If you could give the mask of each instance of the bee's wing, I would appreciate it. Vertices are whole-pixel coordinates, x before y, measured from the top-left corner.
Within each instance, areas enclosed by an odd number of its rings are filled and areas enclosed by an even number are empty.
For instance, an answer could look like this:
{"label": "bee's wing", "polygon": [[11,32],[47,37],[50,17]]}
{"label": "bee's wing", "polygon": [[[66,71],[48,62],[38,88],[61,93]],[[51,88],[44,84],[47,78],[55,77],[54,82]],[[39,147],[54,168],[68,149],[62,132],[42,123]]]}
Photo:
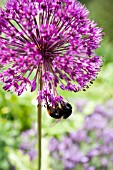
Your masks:
{"label": "bee's wing", "polygon": [[52,124],[49,126],[51,127],[55,125],[60,122],[63,118],[63,116],[59,119],[58,119]]}

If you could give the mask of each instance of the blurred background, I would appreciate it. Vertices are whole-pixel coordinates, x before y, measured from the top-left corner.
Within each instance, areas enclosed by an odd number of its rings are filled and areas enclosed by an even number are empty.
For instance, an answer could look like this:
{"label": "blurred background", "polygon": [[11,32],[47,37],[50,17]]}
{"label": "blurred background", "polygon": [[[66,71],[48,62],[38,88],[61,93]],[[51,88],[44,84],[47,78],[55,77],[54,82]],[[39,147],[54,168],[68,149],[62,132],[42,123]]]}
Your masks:
{"label": "blurred background", "polygon": [[[98,77],[94,83],[86,92],[70,93],[59,90],[59,94],[63,95],[72,104],[73,108],[73,114],[68,119],[64,120],[53,126],[50,126],[55,122],[52,118],[48,116],[46,110],[43,110],[42,119],[42,143],[43,147],[42,156],[42,170],[109,170],[113,170],[113,89],[113,20],[113,0],[102,1],[104,0],[81,0],[81,3],[85,4],[90,12],[90,18],[98,22],[100,27],[101,26],[104,28],[105,36],[101,46],[97,51],[97,55],[104,56],[104,64],[101,71],[98,76]],[[0,86],[0,170],[37,170],[37,144],[37,135],[36,131],[37,127],[36,123],[37,117],[36,105],[37,103],[35,99],[36,97],[36,93],[25,92],[22,96],[18,97],[16,95],[2,91],[2,86]],[[1,3],[2,5],[2,0],[0,2]]]}

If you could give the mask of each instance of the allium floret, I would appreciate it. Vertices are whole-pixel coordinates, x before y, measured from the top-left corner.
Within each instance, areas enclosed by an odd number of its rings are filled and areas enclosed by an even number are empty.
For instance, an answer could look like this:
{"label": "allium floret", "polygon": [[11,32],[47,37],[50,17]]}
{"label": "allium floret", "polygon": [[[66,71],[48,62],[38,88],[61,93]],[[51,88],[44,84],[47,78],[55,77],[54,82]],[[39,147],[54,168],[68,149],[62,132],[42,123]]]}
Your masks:
{"label": "allium floret", "polygon": [[84,90],[89,87],[89,84],[95,79],[97,74],[100,70],[102,63],[101,57],[95,55],[95,51],[100,45],[102,38],[102,28],[97,27],[97,23],[96,23],[88,18],[89,13],[85,6],[81,5],[78,1],[68,0],[8,0],[4,8],[5,9],[0,9],[0,80],[3,82],[4,86],[3,88],[7,91],[15,91],[19,96],[26,89],[28,84],[31,88],[32,92],[37,89],[39,81],[38,80],[41,75],[43,83],[42,89],[38,88],[38,100],[40,103],[43,101],[47,103],[52,103],[52,105],[63,100],[63,97],[58,95],[56,87],[57,89],[58,85],[62,90],[65,90],[77,92],[82,89]]}

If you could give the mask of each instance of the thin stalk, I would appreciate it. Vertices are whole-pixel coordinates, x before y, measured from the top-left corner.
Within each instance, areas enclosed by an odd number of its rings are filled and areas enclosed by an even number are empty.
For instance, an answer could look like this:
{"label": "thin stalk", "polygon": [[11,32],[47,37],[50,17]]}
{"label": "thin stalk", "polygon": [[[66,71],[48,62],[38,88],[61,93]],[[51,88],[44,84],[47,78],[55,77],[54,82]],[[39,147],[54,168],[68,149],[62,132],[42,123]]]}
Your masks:
{"label": "thin stalk", "polygon": [[41,170],[41,112],[42,110],[41,105],[39,105],[37,106],[38,114],[38,124],[37,129],[38,127],[37,131],[38,129],[38,170]]}
{"label": "thin stalk", "polygon": [[[38,170],[41,170],[41,136],[42,138],[41,133],[41,129],[42,125],[41,120],[42,109],[41,104],[38,104],[37,107],[38,112],[37,116],[38,120],[37,121],[38,125],[37,125],[38,139]],[[42,90],[42,77],[40,73],[39,80],[39,90]]]}

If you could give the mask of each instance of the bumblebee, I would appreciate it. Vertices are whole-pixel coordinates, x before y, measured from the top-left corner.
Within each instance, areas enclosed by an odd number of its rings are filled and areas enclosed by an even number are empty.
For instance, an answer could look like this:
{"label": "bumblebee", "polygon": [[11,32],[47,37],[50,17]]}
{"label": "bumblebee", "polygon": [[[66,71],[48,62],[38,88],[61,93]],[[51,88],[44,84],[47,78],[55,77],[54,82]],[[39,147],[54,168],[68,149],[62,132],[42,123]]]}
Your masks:
{"label": "bumblebee", "polygon": [[59,105],[58,102],[55,107],[53,107],[47,104],[47,108],[48,114],[52,117],[56,119],[59,119],[64,118],[65,119],[69,117],[72,113],[72,107],[69,103],[63,102],[62,101]]}

